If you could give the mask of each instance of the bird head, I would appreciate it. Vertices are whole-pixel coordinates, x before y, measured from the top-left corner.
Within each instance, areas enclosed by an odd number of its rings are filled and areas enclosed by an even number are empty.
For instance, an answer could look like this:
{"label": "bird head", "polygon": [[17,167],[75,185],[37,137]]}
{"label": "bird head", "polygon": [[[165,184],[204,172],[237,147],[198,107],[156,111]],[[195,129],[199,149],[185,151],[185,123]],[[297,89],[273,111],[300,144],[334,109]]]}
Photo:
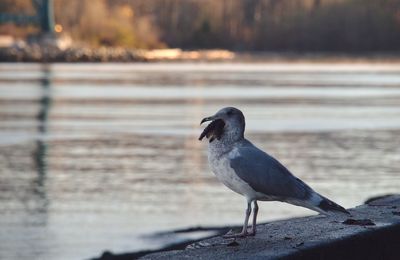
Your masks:
{"label": "bird head", "polygon": [[245,123],[245,118],[243,114],[239,109],[232,107],[225,107],[218,111],[215,115],[202,119],[201,124],[208,121],[212,121],[204,130],[198,139],[201,140],[206,136],[209,140],[210,144],[215,139],[219,140],[224,137],[234,141],[244,137]]}

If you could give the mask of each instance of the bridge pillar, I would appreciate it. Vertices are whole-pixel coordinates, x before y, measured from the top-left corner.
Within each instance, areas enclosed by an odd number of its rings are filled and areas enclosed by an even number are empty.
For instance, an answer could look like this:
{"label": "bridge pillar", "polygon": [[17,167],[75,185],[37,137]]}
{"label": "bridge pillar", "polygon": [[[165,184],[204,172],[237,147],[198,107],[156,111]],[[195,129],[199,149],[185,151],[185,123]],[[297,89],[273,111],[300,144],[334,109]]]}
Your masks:
{"label": "bridge pillar", "polygon": [[43,33],[49,34],[53,34],[54,32],[54,28],[55,24],[54,20],[53,1],[54,0],[42,0],[40,6],[40,10],[37,10],[40,18],[40,26]]}

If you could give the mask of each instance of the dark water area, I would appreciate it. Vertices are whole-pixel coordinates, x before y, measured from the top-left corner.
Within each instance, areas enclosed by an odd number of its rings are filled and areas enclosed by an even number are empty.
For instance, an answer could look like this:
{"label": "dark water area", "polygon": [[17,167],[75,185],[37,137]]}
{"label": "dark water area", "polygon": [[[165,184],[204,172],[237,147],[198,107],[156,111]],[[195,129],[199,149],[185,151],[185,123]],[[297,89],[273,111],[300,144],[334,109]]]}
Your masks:
{"label": "dark water area", "polygon": [[[318,191],[346,207],[353,207],[372,196],[400,192],[400,65],[394,64],[199,64],[186,63],[136,64],[4,64],[0,65],[0,228],[0,259],[86,259],[98,256],[106,249],[116,253],[158,248],[175,241],[204,236],[210,233],[203,232],[173,237],[156,237],[154,233],[196,226],[241,225],[245,203],[243,198],[219,184],[207,166],[206,143],[196,140],[201,132],[200,120],[225,106],[237,106],[243,110],[247,119],[247,135],[254,143],[280,160],[296,175]],[[309,210],[276,202],[260,203],[259,222],[312,214]]]}

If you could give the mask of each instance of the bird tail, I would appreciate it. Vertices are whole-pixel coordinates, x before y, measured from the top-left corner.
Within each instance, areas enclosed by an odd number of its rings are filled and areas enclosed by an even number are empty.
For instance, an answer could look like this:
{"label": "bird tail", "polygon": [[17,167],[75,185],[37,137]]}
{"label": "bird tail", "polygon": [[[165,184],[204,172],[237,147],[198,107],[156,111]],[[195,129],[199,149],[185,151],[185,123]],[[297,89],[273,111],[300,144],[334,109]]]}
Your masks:
{"label": "bird tail", "polygon": [[318,203],[317,208],[323,211],[322,213],[337,212],[345,213],[346,214],[350,215],[350,214],[345,208],[330,200],[320,195],[319,195],[321,198],[320,202]]}
{"label": "bird tail", "polygon": [[350,215],[350,214],[346,209],[334,202],[325,197],[310,189],[309,192],[308,198],[304,200],[286,200],[288,203],[300,206],[305,207],[318,212],[325,215],[330,215],[333,213],[337,212],[344,213]]}

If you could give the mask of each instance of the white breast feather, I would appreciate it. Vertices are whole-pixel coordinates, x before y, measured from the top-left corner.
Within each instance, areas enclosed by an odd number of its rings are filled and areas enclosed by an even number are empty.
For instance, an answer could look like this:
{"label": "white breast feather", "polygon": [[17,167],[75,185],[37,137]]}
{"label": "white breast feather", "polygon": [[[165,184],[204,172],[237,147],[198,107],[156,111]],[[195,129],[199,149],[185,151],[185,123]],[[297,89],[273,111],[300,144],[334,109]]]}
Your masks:
{"label": "white breast feather", "polygon": [[215,157],[209,159],[212,170],[220,182],[221,182],[226,186],[235,192],[240,194],[246,197],[246,199],[250,201],[264,196],[254,190],[244,181],[236,175],[235,171],[231,168],[230,163],[230,159],[236,158],[236,157],[240,156],[239,150],[235,148],[227,154],[222,156],[218,159],[215,159]]}

